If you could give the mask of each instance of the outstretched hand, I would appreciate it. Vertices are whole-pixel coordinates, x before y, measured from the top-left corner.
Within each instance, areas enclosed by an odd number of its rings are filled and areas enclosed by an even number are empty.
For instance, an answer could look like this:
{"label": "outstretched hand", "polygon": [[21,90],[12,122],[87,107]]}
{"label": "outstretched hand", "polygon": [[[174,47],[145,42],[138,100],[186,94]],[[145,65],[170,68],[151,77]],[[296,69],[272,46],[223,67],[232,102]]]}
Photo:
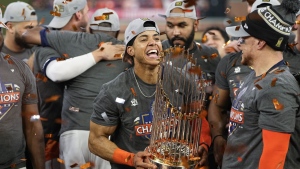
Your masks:
{"label": "outstretched hand", "polygon": [[112,45],[112,42],[108,42],[101,44],[101,46],[97,49],[92,52],[92,53],[94,57],[96,62],[98,62],[102,60],[117,60],[122,59],[121,54],[125,51],[125,47],[126,46],[117,44],[118,45]]}

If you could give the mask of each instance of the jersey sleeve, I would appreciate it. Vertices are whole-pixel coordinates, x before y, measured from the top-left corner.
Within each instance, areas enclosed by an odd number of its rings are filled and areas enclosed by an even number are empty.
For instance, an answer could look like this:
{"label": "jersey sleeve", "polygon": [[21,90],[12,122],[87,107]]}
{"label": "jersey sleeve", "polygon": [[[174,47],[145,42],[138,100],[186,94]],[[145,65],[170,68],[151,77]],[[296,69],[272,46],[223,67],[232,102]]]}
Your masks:
{"label": "jersey sleeve", "polygon": [[58,53],[53,49],[49,47],[40,47],[42,48],[38,48],[35,53],[35,65],[36,63],[38,67],[45,75],[46,68],[49,63],[54,60],[55,60],[60,57],[59,53]]}
{"label": "jersey sleeve", "polygon": [[97,124],[105,126],[113,126],[118,125],[119,121],[119,111],[116,104],[118,103],[114,100],[109,91],[109,86],[105,84],[104,84],[101,89],[98,95],[94,101],[93,106],[93,110],[94,110],[91,117],[91,121]]}
{"label": "jersey sleeve", "polygon": [[228,90],[230,89],[227,79],[227,74],[225,74],[229,71],[227,70],[228,68],[229,60],[231,55],[226,55],[226,56],[222,58],[217,66],[215,74],[215,84],[221,89]]}

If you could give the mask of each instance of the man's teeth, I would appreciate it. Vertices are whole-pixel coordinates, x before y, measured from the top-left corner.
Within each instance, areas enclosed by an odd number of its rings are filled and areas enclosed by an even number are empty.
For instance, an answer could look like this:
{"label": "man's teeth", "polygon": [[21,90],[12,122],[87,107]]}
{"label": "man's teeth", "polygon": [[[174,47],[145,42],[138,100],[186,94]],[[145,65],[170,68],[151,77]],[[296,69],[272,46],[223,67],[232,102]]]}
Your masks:
{"label": "man's teeth", "polygon": [[158,53],[157,50],[151,50],[146,53],[148,54],[154,53],[157,54]]}

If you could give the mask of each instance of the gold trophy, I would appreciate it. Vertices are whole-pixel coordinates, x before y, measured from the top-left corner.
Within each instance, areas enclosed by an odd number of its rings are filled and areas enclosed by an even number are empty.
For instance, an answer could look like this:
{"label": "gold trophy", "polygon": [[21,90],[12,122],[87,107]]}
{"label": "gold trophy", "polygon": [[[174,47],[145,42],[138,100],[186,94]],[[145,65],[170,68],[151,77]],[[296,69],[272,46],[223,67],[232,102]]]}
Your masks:
{"label": "gold trophy", "polygon": [[200,137],[202,118],[206,114],[205,107],[206,98],[205,91],[205,76],[202,72],[200,67],[195,64],[197,61],[187,51],[180,47],[173,47],[164,51],[160,60],[159,78],[157,84],[155,101],[153,107],[153,119],[150,145],[146,148],[151,154],[151,162],[157,165],[158,169],[190,169],[197,168],[197,165],[201,158],[197,156],[197,154],[200,142]]}

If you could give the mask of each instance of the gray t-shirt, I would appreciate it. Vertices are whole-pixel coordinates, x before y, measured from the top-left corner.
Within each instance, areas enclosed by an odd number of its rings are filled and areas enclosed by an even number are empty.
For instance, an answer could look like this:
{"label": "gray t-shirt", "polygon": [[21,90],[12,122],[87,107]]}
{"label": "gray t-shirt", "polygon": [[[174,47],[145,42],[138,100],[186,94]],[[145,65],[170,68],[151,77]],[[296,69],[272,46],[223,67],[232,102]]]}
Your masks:
{"label": "gray t-shirt", "polygon": [[37,47],[35,53],[34,66],[33,71],[36,78],[36,82],[38,91],[39,101],[39,111],[42,118],[48,119],[43,121],[42,122],[44,134],[48,136],[44,138],[46,143],[49,138],[50,138],[58,141],[59,137],[59,132],[62,124],[58,121],[61,119],[61,115],[63,99],[64,83],[56,83],[47,78],[45,73],[44,66],[46,66],[47,61],[51,60],[55,60],[61,56],[53,49],[49,47]]}
{"label": "gray t-shirt", "polygon": [[[128,63],[123,63],[121,59],[114,61],[101,61],[78,76],[70,80],[65,82],[66,87],[64,94],[62,113],[62,120],[61,133],[70,130],[89,130],[90,117],[93,110],[93,101],[99,92],[102,85],[111,80],[130,66]],[[41,37],[44,46],[49,46],[56,50],[62,57],[66,53],[70,58],[88,53],[98,48],[98,44],[101,42],[111,42],[114,44],[121,43],[114,38],[105,34],[98,34],[80,33],[64,31],[52,31],[50,32],[46,32]]]}
{"label": "gray t-shirt", "polygon": [[230,114],[229,133],[226,149],[223,158],[223,163],[222,168],[231,169],[241,168],[246,169],[254,169],[258,167],[263,148],[262,135],[262,129],[279,132],[292,133],[289,150],[286,159],[285,168],[289,169],[293,168],[297,168],[300,166],[299,157],[299,141],[299,131],[300,127],[299,120],[300,117],[299,112],[299,95],[300,89],[295,79],[289,71],[288,67],[282,64],[277,64],[278,70],[269,71],[263,79],[261,76],[255,78],[255,71],[251,72],[244,80],[237,92],[237,96],[233,102]]}
{"label": "gray t-shirt", "polygon": [[35,46],[31,48],[24,49],[24,50],[20,52],[16,52],[12,51],[8,48],[7,48],[4,43],[2,50],[3,53],[8,54],[17,58],[17,59],[24,60],[22,61],[27,62],[29,58],[35,50]]}
{"label": "gray t-shirt", "polygon": [[[154,95],[148,98],[143,96],[138,87],[133,75],[133,69],[130,68],[112,81],[103,85],[97,97],[94,102],[94,112],[91,117],[91,119],[94,123],[106,126],[118,126],[116,130],[111,137],[111,140],[120,148],[127,151],[135,153],[139,151],[144,151],[145,147],[150,144],[150,138],[153,115],[151,111],[154,100]],[[156,85],[150,85],[142,81],[136,76],[137,81],[139,84],[140,88],[145,95],[150,96],[156,91]],[[128,166],[111,163],[112,169],[119,169],[134,168]]]}
{"label": "gray t-shirt", "polygon": [[9,168],[13,164],[20,164],[19,167],[25,167],[25,162],[20,160],[25,158],[25,145],[26,147],[25,138],[23,133],[22,116],[22,104],[37,104],[35,78],[32,73],[28,66],[22,61],[17,59],[12,56],[8,58],[4,53],[0,53],[0,138],[0,148],[1,152],[0,157],[0,168]]}
{"label": "gray t-shirt", "polygon": [[236,92],[240,86],[245,76],[249,74],[252,70],[249,66],[242,65],[241,62],[242,57],[240,52],[236,53],[232,53],[227,55],[222,58],[218,65],[215,76],[216,81],[215,84],[221,89],[230,91],[230,95],[231,101],[231,103],[236,95]]}

